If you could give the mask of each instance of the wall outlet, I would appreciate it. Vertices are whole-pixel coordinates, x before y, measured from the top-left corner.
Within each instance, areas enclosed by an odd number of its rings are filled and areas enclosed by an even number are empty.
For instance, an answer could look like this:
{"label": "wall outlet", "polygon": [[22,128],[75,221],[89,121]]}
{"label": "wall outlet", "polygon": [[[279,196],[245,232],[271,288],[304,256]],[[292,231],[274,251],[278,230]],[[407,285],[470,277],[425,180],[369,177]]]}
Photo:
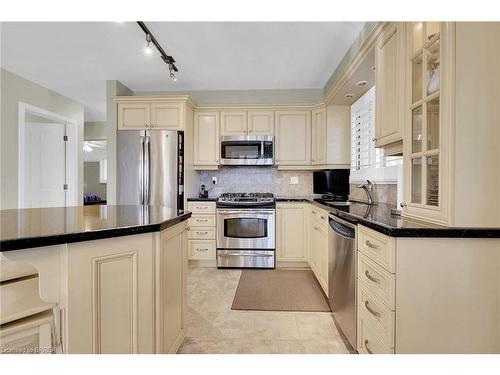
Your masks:
{"label": "wall outlet", "polygon": [[298,176],[292,176],[290,179],[290,184],[291,184],[295,185],[299,183]]}
{"label": "wall outlet", "polygon": [[213,185],[217,185],[217,177],[215,176],[213,177],[212,178],[212,183]]}

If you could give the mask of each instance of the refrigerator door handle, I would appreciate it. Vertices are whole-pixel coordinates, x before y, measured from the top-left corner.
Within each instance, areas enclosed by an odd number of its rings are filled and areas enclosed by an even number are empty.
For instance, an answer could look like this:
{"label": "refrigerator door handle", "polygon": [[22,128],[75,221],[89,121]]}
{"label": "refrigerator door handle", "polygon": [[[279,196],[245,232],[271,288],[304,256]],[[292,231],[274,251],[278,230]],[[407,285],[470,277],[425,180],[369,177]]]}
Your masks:
{"label": "refrigerator door handle", "polygon": [[139,204],[142,205],[144,204],[144,165],[145,143],[145,138],[144,136],[140,136],[140,144],[139,165]]}
{"label": "refrigerator door handle", "polygon": [[148,206],[149,202],[150,180],[150,137],[146,135],[145,140],[144,165],[144,197],[143,204]]}

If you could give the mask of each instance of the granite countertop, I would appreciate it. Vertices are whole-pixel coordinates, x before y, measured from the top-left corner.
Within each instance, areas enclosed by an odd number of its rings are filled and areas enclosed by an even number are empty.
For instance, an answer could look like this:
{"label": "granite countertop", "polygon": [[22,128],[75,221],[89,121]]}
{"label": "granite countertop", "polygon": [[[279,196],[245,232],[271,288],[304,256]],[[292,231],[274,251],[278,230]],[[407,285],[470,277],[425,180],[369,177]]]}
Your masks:
{"label": "granite countertop", "polygon": [[174,210],[170,208],[154,206],[126,205],[93,205],[89,206],[0,210],[0,251],[5,251],[100,239],[160,231],[186,220],[191,216],[191,212]]}
{"label": "granite countertop", "polygon": [[500,238],[500,228],[466,228],[448,227],[406,218],[391,214],[391,210],[396,207],[381,203],[371,205],[361,202],[355,202],[349,206],[334,207],[325,203],[319,196],[306,196],[304,197],[277,197],[277,202],[309,202],[343,219],[356,224],[361,224],[372,229],[392,237],[431,237],[454,238]]}

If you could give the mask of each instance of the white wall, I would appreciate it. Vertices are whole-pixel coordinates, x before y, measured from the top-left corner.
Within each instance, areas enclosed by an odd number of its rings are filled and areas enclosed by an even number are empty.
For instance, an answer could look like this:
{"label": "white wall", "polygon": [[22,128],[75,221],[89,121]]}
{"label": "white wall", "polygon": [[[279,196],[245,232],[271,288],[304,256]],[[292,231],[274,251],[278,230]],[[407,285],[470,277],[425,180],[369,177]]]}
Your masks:
{"label": "white wall", "polygon": [[83,193],[83,151],[81,146],[83,138],[84,106],[77,102],[0,68],[1,104],[0,129],[1,159],[0,164],[1,168],[0,173],[1,180],[0,189],[0,209],[18,208],[18,134],[19,128],[18,107],[20,101],[64,116],[73,119],[77,125],[78,163],[78,193],[81,197]]}
{"label": "white wall", "polygon": [[103,140],[107,139],[107,132],[106,123],[107,122],[104,121],[100,122],[85,122],[84,125],[84,140]]}

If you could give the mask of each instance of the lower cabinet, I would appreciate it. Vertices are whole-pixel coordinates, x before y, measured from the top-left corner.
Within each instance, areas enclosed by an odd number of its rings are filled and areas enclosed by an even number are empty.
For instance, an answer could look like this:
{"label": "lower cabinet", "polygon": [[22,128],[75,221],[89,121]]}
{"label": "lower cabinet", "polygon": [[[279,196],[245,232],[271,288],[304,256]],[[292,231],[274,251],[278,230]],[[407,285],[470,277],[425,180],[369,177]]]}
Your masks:
{"label": "lower cabinet", "polygon": [[126,354],[155,352],[154,332],[155,326],[154,297],[154,254],[153,249],[154,237],[152,233],[68,244],[67,261],[66,335],[64,353],[117,353]]}
{"label": "lower cabinet", "polygon": [[110,353],[128,354],[139,353],[175,353],[184,338],[186,327],[187,297],[186,293],[187,273],[187,238],[186,234],[187,222],[183,222],[161,232],[150,233],[68,244],[67,254],[66,284],[61,294],[66,295],[63,305],[64,318],[63,322],[64,340],[63,349],[65,353],[105,354]]}
{"label": "lower cabinet", "polygon": [[186,225],[177,225],[160,233],[160,245],[157,249],[157,273],[156,303],[157,329],[157,346],[156,348],[158,353],[176,353],[182,342],[185,336],[186,328],[187,296],[187,248]]}
{"label": "lower cabinet", "polygon": [[307,212],[308,204],[304,203],[297,203],[281,202],[277,204],[276,235],[277,260],[283,262],[307,262]]}
{"label": "lower cabinet", "polygon": [[188,211],[192,211],[193,215],[189,220],[188,241],[188,259],[191,261],[210,261],[214,262],[216,259],[216,225],[215,202],[197,201],[190,201],[188,204]]}
{"label": "lower cabinet", "polygon": [[309,219],[309,264],[324,292],[328,297],[328,228],[328,213],[325,211],[314,206],[312,206],[309,211],[310,212]]}

